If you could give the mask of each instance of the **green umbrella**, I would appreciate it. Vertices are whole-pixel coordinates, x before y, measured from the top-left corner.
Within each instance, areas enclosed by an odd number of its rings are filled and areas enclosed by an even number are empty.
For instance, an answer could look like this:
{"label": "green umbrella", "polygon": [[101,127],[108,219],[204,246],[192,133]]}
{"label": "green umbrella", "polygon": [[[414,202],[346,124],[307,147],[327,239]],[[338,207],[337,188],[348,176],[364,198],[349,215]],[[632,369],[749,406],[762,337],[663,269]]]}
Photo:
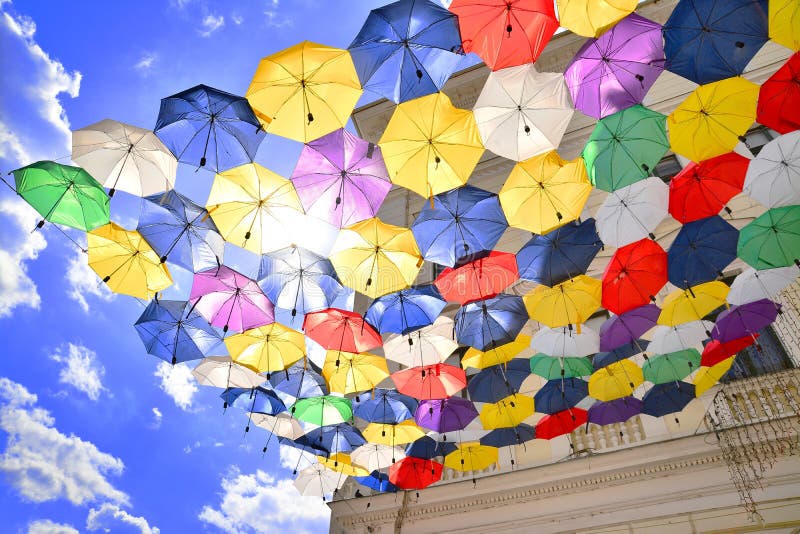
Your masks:
{"label": "green umbrella", "polygon": [[543,354],[537,354],[530,359],[530,364],[531,372],[549,380],[563,377],[567,378],[587,376],[592,374],[593,368],[591,361],[585,357],[554,357]]}
{"label": "green umbrella", "polygon": [[[51,161],[40,161],[13,171],[17,193],[48,221],[85,231],[89,231],[109,223],[109,198],[101,184],[81,168],[59,164]],[[44,220],[37,226],[43,226]]]}
{"label": "green umbrella", "polygon": [[670,147],[666,131],[666,116],[639,105],[636,105],[603,118],[596,125],[582,153],[591,183],[597,188],[611,192],[639,181],[651,175],[656,165]]}
{"label": "green umbrella", "polygon": [[650,358],[645,363],[642,368],[645,379],[655,384],[661,384],[676,381],[680,381],[699,368],[701,360],[701,354],[695,349],[686,349],[679,351],[660,355]]}
{"label": "green umbrella", "polygon": [[800,265],[800,206],[794,205],[770,209],[741,229],[739,236],[737,253],[738,257],[757,270],[769,269],[789,266],[794,263]]}
{"label": "green umbrella", "polygon": [[292,406],[291,412],[297,419],[311,423],[320,426],[332,425],[346,422],[352,419],[352,411],[350,399],[341,397],[331,396],[320,396],[300,399]]}

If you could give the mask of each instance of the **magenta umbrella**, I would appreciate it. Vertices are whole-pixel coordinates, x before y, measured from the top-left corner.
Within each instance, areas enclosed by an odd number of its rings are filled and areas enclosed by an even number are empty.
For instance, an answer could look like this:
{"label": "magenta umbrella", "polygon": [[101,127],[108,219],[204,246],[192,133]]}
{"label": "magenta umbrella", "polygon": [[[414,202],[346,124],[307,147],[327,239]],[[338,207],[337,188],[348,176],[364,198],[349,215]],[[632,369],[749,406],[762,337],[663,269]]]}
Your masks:
{"label": "magenta umbrella", "polygon": [[634,13],[625,18],[599,38],[588,40],[577,53],[565,71],[565,79],[576,109],[595,118],[599,119],[642,102],[645,95],[664,69],[665,61],[661,25]]}
{"label": "magenta umbrella", "polygon": [[291,178],[301,202],[307,214],[323,219],[340,228],[375,216],[391,187],[391,183],[379,147],[355,136],[344,129],[340,129],[307,144],[303,149]]}
{"label": "magenta umbrella", "polygon": [[195,309],[214,326],[221,327],[226,332],[230,329],[241,331],[269,324],[274,322],[274,307],[255,281],[224,265],[195,273],[189,299]]}
{"label": "magenta umbrella", "polygon": [[420,426],[441,433],[462,430],[479,415],[472,401],[458,397],[451,397],[446,399],[436,400],[424,400],[419,403],[415,413],[415,421]]}
{"label": "magenta umbrella", "polygon": [[613,316],[606,320],[599,330],[600,338],[600,351],[605,352],[610,351],[636,340],[643,334],[655,326],[661,311],[655,304],[649,304],[632,309],[622,314]]}
{"label": "magenta umbrella", "polygon": [[732,306],[718,315],[715,326],[711,333],[711,337],[723,343],[744,337],[755,337],[759,331],[774,322],[780,310],[780,306],[767,298],[737,306]]}

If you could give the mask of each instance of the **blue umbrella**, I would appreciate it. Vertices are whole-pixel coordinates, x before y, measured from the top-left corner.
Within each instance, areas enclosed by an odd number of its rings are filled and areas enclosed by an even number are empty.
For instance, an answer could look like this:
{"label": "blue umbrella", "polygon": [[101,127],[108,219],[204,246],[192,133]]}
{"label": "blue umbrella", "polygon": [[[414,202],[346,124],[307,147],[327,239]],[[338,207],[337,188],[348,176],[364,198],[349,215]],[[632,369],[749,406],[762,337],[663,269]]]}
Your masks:
{"label": "blue umbrella", "polygon": [[398,488],[389,481],[388,474],[386,474],[376,470],[366,476],[358,477],[353,477],[356,482],[375,491],[384,493],[391,492],[397,492]]}
{"label": "blue umbrella", "polygon": [[440,442],[428,436],[424,436],[408,445],[405,450],[406,456],[408,456],[430,460],[438,456],[444,456],[443,443]]}
{"label": "blue umbrella", "polygon": [[513,427],[499,428],[491,431],[480,439],[480,444],[496,447],[501,447],[517,445],[535,439],[535,428],[529,425],[523,423]]}
{"label": "blue umbrella", "polygon": [[311,368],[304,367],[303,363],[299,362],[285,370],[271,374],[269,381],[273,386],[276,393],[286,404],[293,404],[297,399],[321,396],[328,394],[328,389],[325,380],[318,372]]}
{"label": "blue umbrella", "polygon": [[139,218],[137,229],[160,257],[162,262],[168,261],[196,273],[222,264],[224,241],[207,210],[176,191],[171,190],[165,193],[145,197]]}
{"label": "blue umbrella", "polygon": [[358,75],[363,87],[397,103],[437,92],[456,69],[463,53],[461,46],[462,42],[456,15],[430,0],[401,0],[371,11],[359,33],[349,47]]}
{"label": "blue umbrella", "polygon": [[684,224],[668,251],[668,278],[671,283],[680,288],[686,289],[692,286],[714,280],[723,275],[723,270],[737,257],[738,230],[718,216],[714,216]]}
{"label": "blue umbrella", "polygon": [[286,411],[286,407],[274,392],[260,387],[255,388],[227,388],[220,396],[224,401],[224,408],[231,406],[244,410],[248,412],[248,422],[244,432],[249,432],[250,428],[250,419],[253,413],[257,413],[269,415],[274,415]]}
{"label": "blue umbrella", "polygon": [[[321,446],[310,442],[305,435],[303,435],[294,440],[282,436],[278,436],[278,441],[281,445],[285,445],[294,448],[311,455],[316,456],[324,456],[328,454],[328,451]],[[293,471],[293,475],[297,475],[297,465]],[[302,459],[302,455],[298,460],[298,466]]]}
{"label": "blue umbrella", "polygon": [[528,320],[528,315],[521,297],[504,294],[500,294],[492,298],[469,303],[460,308],[456,314],[455,321],[456,339],[460,344],[470,346],[482,351],[503,345],[514,340]]}
{"label": "blue umbrella", "polygon": [[551,287],[580,274],[585,274],[592,261],[603,245],[595,226],[595,219],[589,218],[580,223],[574,222],[569,223],[543,235],[535,235],[517,252],[517,261],[520,278],[540,283]]}
{"label": "blue umbrella", "polygon": [[199,85],[163,99],[154,132],[180,162],[206,167],[215,172],[220,172],[241,165],[252,162],[259,146],[266,135],[247,100],[241,97],[203,85]]}
{"label": "blue umbrella", "polygon": [[396,424],[413,417],[419,401],[392,389],[380,389],[374,389],[374,396],[364,396],[358,401],[353,400],[353,411],[354,415],[371,423]]}
{"label": "blue umbrella", "polygon": [[335,425],[321,426],[306,433],[302,438],[298,438],[298,442],[311,445],[317,448],[325,450],[327,454],[348,453],[366,443],[366,441],[359,431],[348,423],[340,423]]}
{"label": "blue umbrella", "polygon": [[605,367],[621,360],[626,359],[645,351],[650,341],[642,339],[638,339],[616,348],[610,351],[600,352],[596,353],[592,359],[592,363],[595,370]]}
{"label": "blue umbrella", "polygon": [[136,322],[134,326],[148,353],[173,364],[191,360],[201,359],[220,344],[221,338],[218,332],[186,301],[156,300],[151,301]]}
{"label": "blue umbrella", "polygon": [[503,365],[498,365],[487,367],[471,377],[467,387],[471,400],[475,402],[483,402],[494,403],[501,399],[518,392],[521,384],[531,375],[529,359],[515,358]]}
{"label": "blue umbrella", "polygon": [[496,194],[468,185],[433,196],[432,203],[426,203],[411,227],[417,243],[425,260],[451,267],[471,261],[485,255],[493,249],[508,226],[505,216]]}
{"label": "blue umbrella", "polygon": [[588,396],[588,382],[577,378],[567,378],[565,379],[556,379],[548,381],[534,396],[534,403],[536,412],[548,414],[552,414],[570,409],[574,407],[586,397]]}
{"label": "blue umbrella", "polygon": [[382,296],[374,300],[365,314],[366,321],[373,326],[381,333],[395,333],[405,335],[424,327],[432,324],[446,305],[446,302],[441,296],[437,288],[432,284],[427,284],[412,287]]}
{"label": "blue umbrella", "polygon": [[661,417],[670,414],[682,411],[695,397],[695,385],[686,382],[680,381],[654,385],[643,397],[643,402],[642,413],[656,417]]}
{"label": "blue umbrella", "polygon": [[768,39],[768,0],[680,0],[663,28],[665,43],[666,69],[702,85],[742,74],[746,66]]}

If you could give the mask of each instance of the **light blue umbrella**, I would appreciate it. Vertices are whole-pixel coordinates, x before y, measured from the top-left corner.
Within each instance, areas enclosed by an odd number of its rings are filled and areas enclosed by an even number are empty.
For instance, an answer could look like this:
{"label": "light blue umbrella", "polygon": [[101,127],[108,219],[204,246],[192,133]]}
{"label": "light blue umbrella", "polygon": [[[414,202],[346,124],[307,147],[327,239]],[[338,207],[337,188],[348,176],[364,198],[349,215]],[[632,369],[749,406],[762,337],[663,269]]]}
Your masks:
{"label": "light blue umbrella", "polygon": [[221,335],[186,301],[152,300],[134,325],[148,353],[173,364],[185,361],[200,359],[206,356],[221,343]]}

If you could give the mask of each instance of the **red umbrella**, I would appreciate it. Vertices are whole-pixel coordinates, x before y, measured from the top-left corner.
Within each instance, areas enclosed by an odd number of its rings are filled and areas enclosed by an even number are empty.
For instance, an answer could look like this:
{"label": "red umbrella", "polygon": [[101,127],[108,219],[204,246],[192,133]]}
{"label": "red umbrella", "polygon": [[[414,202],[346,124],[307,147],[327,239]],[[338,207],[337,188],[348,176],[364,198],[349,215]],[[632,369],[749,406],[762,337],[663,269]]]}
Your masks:
{"label": "red umbrella", "polygon": [[754,344],[759,336],[759,333],[752,336],[747,336],[729,341],[724,343],[715,339],[708,343],[703,350],[701,362],[701,366],[711,367],[736,354],[748,347]]}
{"label": "red umbrella", "polygon": [[644,305],[653,300],[655,296],[667,282],[667,254],[659,244],[649,239],[642,239],[618,249],[611,259],[605,270],[602,281],[602,306],[608,310],[618,315]]}
{"label": "red umbrella", "polygon": [[364,352],[382,345],[382,337],[369,324],[365,322],[362,316],[354,312],[333,308],[323,310],[306,314],[303,326],[306,335],[324,347],[325,349],[356,353]]}
{"label": "red umbrella", "polygon": [[395,384],[397,391],[421,400],[442,399],[452,396],[466,387],[466,378],[465,371],[459,367],[446,364],[438,364],[422,367],[412,367],[393,373],[391,377]]}
{"label": "red umbrella", "polygon": [[418,490],[427,487],[441,479],[442,473],[443,465],[428,459],[423,459],[409,456],[392,464],[389,469],[389,481],[400,489],[409,490]]}
{"label": "red umbrella", "polygon": [[574,430],[587,422],[588,418],[588,414],[586,410],[575,408],[544,416],[538,423],[535,428],[536,437],[540,439],[552,439],[559,436],[571,433]]}
{"label": "red umbrella", "polygon": [[457,14],[465,52],[474,52],[493,70],[535,62],[556,30],[559,25],[555,14],[553,0],[454,0],[450,6],[450,11]]}
{"label": "red umbrella", "polygon": [[495,296],[519,279],[518,269],[515,255],[511,253],[492,251],[489,255],[455,268],[447,268],[438,276],[434,283],[441,294],[448,302],[457,302],[463,305],[474,301],[487,299]]}
{"label": "red umbrella", "polygon": [[767,80],[761,86],[758,100],[757,113],[757,122],[783,134],[800,129],[800,52],[797,52],[778,70]]}
{"label": "red umbrella", "polygon": [[717,215],[732,197],[742,192],[745,176],[749,163],[748,159],[734,152],[730,152],[698,163],[692,162],[670,180],[669,187],[669,213],[682,224]]}

